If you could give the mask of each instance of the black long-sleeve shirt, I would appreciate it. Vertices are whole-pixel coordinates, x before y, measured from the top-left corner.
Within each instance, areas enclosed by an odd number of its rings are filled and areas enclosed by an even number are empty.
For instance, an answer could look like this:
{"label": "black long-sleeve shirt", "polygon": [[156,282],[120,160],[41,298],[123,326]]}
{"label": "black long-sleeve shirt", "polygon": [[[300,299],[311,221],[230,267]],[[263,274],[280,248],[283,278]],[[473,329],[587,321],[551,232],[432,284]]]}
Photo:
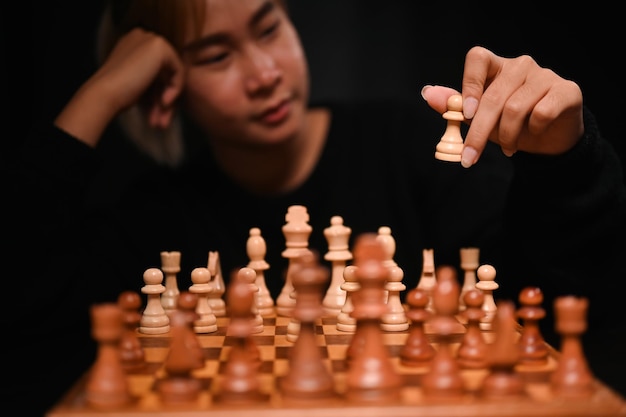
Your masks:
{"label": "black long-sleeve shirt", "polygon": [[557,295],[580,294],[590,299],[589,326],[585,347],[594,372],[606,382],[626,393],[623,377],[626,367],[617,340],[626,334],[621,314],[622,287],[626,276],[626,195],[620,163],[608,142],[602,139],[591,115],[585,111],[585,134],[577,146],[565,155],[550,157],[519,153],[507,159],[494,144],[489,144],[478,164],[469,169],[434,159],[434,149],[445,128],[445,122],[423,103],[324,103],[331,109],[332,119],[325,149],[313,173],[301,187],[283,195],[261,196],[247,192],[222,173],[194,126],[185,127],[189,153],[183,164],[176,169],[160,166],[137,150],[112,127],[96,151],[51,126],[38,131],[8,165],[2,175],[8,211],[3,223],[7,259],[3,262],[9,306],[3,320],[18,348],[11,354],[32,366],[15,380],[30,398],[36,381],[41,407],[49,407],[92,362],[95,347],[89,335],[88,307],[95,302],[114,301],[123,289],[141,290],[143,270],[160,265],[161,250],[180,250],[183,257],[178,281],[181,290],[189,288],[191,269],[207,265],[208,251],[218,251],[225,277],[235,268],[247,265],[246,243],[250,228],[259,227],[267,243],[266,282],[275,298],[281,290],[287,261],[281,254],[286,246],[282,228],[289,205],[306,205],[312,229],[308,245],[322,254],[328,249],[323,231],[338,214],[352,230],[352,240],[361,233],[377,231],[380,226],[389,226],[397,243],[394,259],[403,270],[407,291],[416,285],[422,270],[422,248],[434,248],[435,263],[460,266],[459,248],[473,246],[480,248],[480,262],[491,264],[497,269],[495,299],[516,299],[522,287],[534,285],[543,289],[547,314],[542,324],[546,339],[558,347],[558,336],[553,333],[552,302]]}

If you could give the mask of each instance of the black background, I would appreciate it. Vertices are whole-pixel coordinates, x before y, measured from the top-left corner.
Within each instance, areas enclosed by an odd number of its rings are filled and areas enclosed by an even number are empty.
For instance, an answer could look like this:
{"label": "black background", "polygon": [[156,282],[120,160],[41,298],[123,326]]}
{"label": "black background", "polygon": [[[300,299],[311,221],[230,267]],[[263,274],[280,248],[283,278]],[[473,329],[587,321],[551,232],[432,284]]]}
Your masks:
{"label": "black background", "polygon": [[[621,139],[623,105],[620,99],[623,88],[621,63],[624,53],[623,19],[615,6],[605,6],[597,2],[580,9],[569,3],[566,9],[548,10],[545,3],[502,4],[498,8],[476,7],[455,7],[448,2],[420,2],[412,0],[288,0],[290,12],[300,32],[310,65],[313,91],[312,98],[415,96],[424,84],[441,84],[459,88],[465,52],[473,45],[483,45],[504,56],[531,55],[542,65],[550,68],[562,76],[578,82],[583,91],[586,103],[596,114],[603,132],[623,156],[626,148]],[[3,2],[1,16],[2,23],[0,74],[5,86],[3,96],[10,98],[1,112],[11,143],[18,143],[30,129],[35,121],[51,119],[79,86],[95,69],[93,42],[103,0],[74,0],[58,1],[28,0],[8,6]]]}

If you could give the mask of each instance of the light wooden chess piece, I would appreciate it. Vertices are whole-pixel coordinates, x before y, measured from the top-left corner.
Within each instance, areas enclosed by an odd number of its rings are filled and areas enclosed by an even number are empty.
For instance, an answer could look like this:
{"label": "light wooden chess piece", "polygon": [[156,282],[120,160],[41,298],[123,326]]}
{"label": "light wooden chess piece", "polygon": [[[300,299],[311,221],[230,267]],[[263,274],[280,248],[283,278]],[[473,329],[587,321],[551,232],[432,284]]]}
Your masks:
{"label": "light wooden chess piece", "polygon": [[389,273],[386,284],[385,283],[387,311],[381,318],[381,328],[386,331],[397,332],[406,331],[409,327],[409,322],[399,294],[407,288],[402,282],[404,276],[404,272],[396,263],[393,258],[395,254],[396,244],[394,237],[392,235],[390,227],[386,226],[381,226],[378,231],[377,239],[382,242],[385,252],[385,260],[384,262],[388,269]]}
{"label": "light wooden chess piece", "polygon": [[267,250],[266,243],[261,234],[261,230],[257,227],[254,227],[249,230],[249,236],[246,247],[247,253],[249,260],[247,267],[254,269],[256,273],[256,278],[255,283],[258,288],[256,300],[256,307],[259,314],[263,317],[268,317],[274,315],[274,301],[268,288],[265,277],[265,272],[270,266],[265,259]]}
{"label": "light wooden chess piece", "polygon": [[293,272],[294,266],[293,260],[302,254],[302,250],[308,249],[308,240],[313,228],[308,223],[309,219],[309,215],[306,207],[301,205],[293,205],[288,208],[285,218],[286,222],[282,229],[286,242],[286,248],[281,255],[289,260],[284,283],[281,291],[276,301],[276,313],[281,316],[290,317],[291,312],[295,305],[295,299],[292,295],[294,289],[290,279]]}
{"label": "light wooden chess piece", "polygon": [[180,293],[177,281],[177,274],[180,272],[181,252],[177,251],[163,251],[160,253],[161,261],[161,268],[165,275],[165,290],[161,295],[161,302],[167,314],[171,313],[172,311],[176,310],[178,298]]}
{"label": "light wooden chess piece", "polygon": [[253,294],[253,304],[251,308],[251,314],[252,318],[251,323],[251,333],[262,333],[264,328],[263,318],[260,314],[257,307],[257,298],[259,289],[256,284],[256,273],[254,269],[247,267],[243,267],[238,270],[237,274],[237,278],[244,282],[248,283]]}
{"label": "light wooden chess piece", "polygon": [[143,278],[145,285],[141,288],[141,292],[147,295],[147,301],[140,321],[139,332],[146,334],[162,334],[170,331],[169,319],[161,303],[160,298],[161,294],[166,290],[162,284],[164,277],[163,272],[157,268],[149,268],[143,273]]}
{"label": "light wooden chess piece", "polygon": [[464,300],[465,293],[475,289],[475,285],[477,281],[476,272],[479,266],[479,257],[480,253],[479,248],[473,247],[465,247],[460,249],[460,258],[461,262],[460,266],[464,273],[464,277],[459,300],[459,311],[463,312],[466,307]]}
{"label": "light wooden chess piece", "polygon": [[342,288],[346,293],[346,300],[340,312],[337,316],[337,322],[336,326],[339,331],[354,333],[356,329],[356,319],[351,316],[353,309],[352,294],[356,292],[360,287],[356,275],[356,266],[352,265],[348,265],[344,269],[343,273],[344,281]]}
{"label": "light wooden chess piece", "polygon": [[208,268],[202,267],[197,267],[192,271],[191,276],[192,284],[189,288],[189,292],[197,295],[198,299],[196,309],[198,317],[194,322],[194,326],[193,327],[196,333],[212,333],[217,331],[217,319],[209,302],[209,296],[214,290],[210,283],[211,279],[211,276]]}
{"label": "light wooden chess piece", "polygon": [[331,225],[324,230],[324,235],[328,243],[328,252],[325,254],[324,259],[331,262],[332,267],[331,272],[331,281],[323,299],[323,303],[325,314],[332,317],[337,317],[346,301],[346,291],[341,287],[344,281],[343,272],[347,261],[352,259],[352,254],[349,250],[349,238],[351,233],[351,229],[345,225],[342,216],[333,216],[331,219]]}
{"label": "light wooden chess piece", "polygon": [[226,305],[224,299],[222,298],[225,292],[225,283],[223,275],[218,251],[209,251],[207,264],[207,268],[210,273],[210,283],[212,290],[209,294],[208,301],[213,313],[216,317],[224,317],[226,314]]}
{"label": "light wooden chess piece", "polygon": [[415,288],[425,291],[428,295],[428,303],[426,309],[433,314],[434,310],[432,300],[432,291],[436,284],[434,256],[434,250],[431,248],[426,248],[422,250],[423,257],[422,264],[422,271],[418,282]]}
{"label": "light wooden chess piece", "polygon": [[478,282],[476,283],[475,287],[483,292],[484,296],[484,300],[482,308],[485,314],[480,321],[480,328],[483,330],[492,330],[492,323],[496,314],[497,308],[493,293],[499,286],[495,281],[496,271],[493,266],[485,264],[478,268],[477,273]]}
{"label": "light wooden chess piece", "polygon": [[462,95],[455,94],[449,97],[447,101],[447,106],[448,110],[444,113],[442,117],[447,120],[447,126],[445,131],[439,142],[436,146],[435,158],[439,160],[453,162],[460,162],[464,142],[461,133],[461,123],[464,119],[462,111]]}

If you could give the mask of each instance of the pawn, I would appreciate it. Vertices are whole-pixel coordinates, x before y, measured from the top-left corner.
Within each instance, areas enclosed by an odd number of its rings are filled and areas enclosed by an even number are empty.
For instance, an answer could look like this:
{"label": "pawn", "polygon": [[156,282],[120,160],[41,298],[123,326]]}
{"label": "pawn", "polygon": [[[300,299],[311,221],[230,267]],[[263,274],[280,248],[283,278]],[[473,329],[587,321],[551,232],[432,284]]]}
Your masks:
{"label": "pawn", "polygon": [[211,306],[209,298],[210,294],[214,292],[214,287],[210,284],[211,276],[209,269],[202,267],[197,267],[192,270],[191,276],[192,284],[189,288],[189,292],[196,294],[198,298],[196,309],[198,317],[194,323],[194,329],[196,333],[212,333],[217,331],[217,319]]}
{"label": "pawn", "polygon": [[190,324],[189,316],[185,311],[175,310],[170,313],[171,331],[171,339],[168,353],[164,363],[165,376],[157,384],[157,390],[163,403],[170,404],[193,403],[198,397],[202,388],[200,380],[192,375],[192,371],[200,367],[196,344],[189,344],[189,340],[194,340],[195,334]]}
{"label": "pawn", "polygon": [[484,294],[479,290],[475,288],[466,292],[463,297],[463,301],[465,308],[462,314],[466,323],[466,331],[460,346],[457,352],[457,361],[462,368],[467,369],[481,369],[487,366],[488,345],[484,338],[480,328],[480,320],[484,315],[482,308],[484,300]]}
{"label": "pawn", "polygon": [[346,293],[346,299],[342,307],[340,312],[337,316],[337,321],[336,326],[337,330],[350,333],[354,333],[356,328],[356,320],[351,315],[353,309],[352,294],[360,288],[356,277],[356,267],[353,265],[349,265],[344,268],[343,275],[344,281],[341,287]]}
{"label": "pawn", "polygon": [[427,292],[421,289],[415,288],[407,294],[405,302],[409,307],[407,315],[411,322],[407,339],[399,354],[401,364],[407,366],[421,366],[429,363],[434,356],[435,350],[427,336],[425,331],[424,324],[431,314],[426,308],[429,301],[429,296]]}
{"label": "pawn", "polygon": [[484,296],[484,300],[482,308],[484,313],[483,317],[480,321],[480,328],[483,330],[492,330],[492,323],[496,314],[497,308],[493,293],[500,286],[495,282],[496,272],[494,267],[490,265],[481,265],[477,271],[478,282],[476,283],[475,287],[483,292]]}
{"label": "pawn", "polygon": [[89,373],[86,388],[86,402],[90,407],[98,409],[113,409],[123,407],[130,403],[132,399],[130,393],[126,375],[121,362],[119,352],[120,341],[124,330],[122,311],[116,304],[106,303],[92,306],[90,310],[92,325],[92,335],[98,345],[96,359]]}
{"label": "pawn", "polygon": [[452,352],[452,346],[453,338],[464,331],[464,327],[455,317],[458,312],[458,305],[460,289],[457,281],[456,270],[449,266],[442,266],[436,269],[437,282],[433,290],[432,298],[435,314],[429,321],[438,341],[438,347],[429,370],[421,380],[425,395],[429,398],[444,399],[459,398],[464,394],[465,389],[459,366]]}
{"label": "pawn", "polygon": [[519,341],[520,355],[519,364],[530,365],[543,365],[547,363],[549,352],[548,348],[540,332],[540,328],[538,322],[545,317],[545,310],[540,306],[543,301],[543,295],[540,289],[535,287],[527,287],[522,290],[519,296],[520,307],[516,315],[523,320],[523,325]]}
{"label": "pawn", "polygon": [[241,267],[237,273],[238,278],[249,284],[250,288],[253,293],[254,302],[251,308],[252,324],[252,333],[262,333],[264,329],[264,325],[263,318],[259,312],[257,299],[259,293],[259,289],[256,284],[256,273],[254,269],[247,267]]}
{"label": "pawn", "polygon": [[511,301],[505,300],[500,303],[493,323],[494,339],[489,348],[488,363],[489,372],[483,381],[480,391],[480,397],[494,399],[507,399],[513,397],[525,397],[524,381],[515,368],[519,358],[517,323],[515,319],[515,307]]}
{"label": "pawn", "polygon": [[447,101],[447,110],[442,117],[447,120],[447,125],[444,133],[436,147],[435,158],[439,160],[453,162],[460,162],[463,148],[463,139],[461,133],[461,123],[464,119],[462,111],[462,95],[455,94],[449,97]]}
{"label": "pawn", "polygon": [[300,267],[293,275],[292,283],[295,289],[296,301],[293,314],[300,324],[299,335],[290,352],[288,373],[280,380],[281,391],[284,396],[293,399],[316,399],[332,397],[335,393],[333,377],[322,358],[319,345],[316,339],[315,328],[316,321],[325,313],[322,299],[324,288],[328,284],[329,276],[327,269],[320,265],[316,256],[313,252],[309,251],[300,258]]}
{"label": "pawn", "polygon": [[141,288],[141,292],[147,295],[147,301],[140,322],[139,332],[146,334],[163,334],[170,331],[169,319],[160,301],[160,295],[166,290],[162,284],[164,277],[163,272],[157,268],[149,268],[144,272],[143,277],[145,285]]}
{"label": "pawn", "polygon": [[554,393],[559,397],[572,398],[580,398],[590,396],[593,392],[593,382],[594,378],[584,355],[581,338],[587,327],[586,317],[588,306],[588,301],[585,297],[563,296],[556,299],[554,305],[555,312],[556,330],[561,336],[561,353],[556,370],[552,373],[551,384]]}
{"label": "pawn", "polygon": [[146,364],[145,359],[145,353],[136,332],[142,315],[139,311],[142,302],[139,294],[133,291],[123,291],[118,298],[118,305],[122,311],[125,329],[120,342],[120,355],[123,367],[127,371],[135,371],[144,368]]}

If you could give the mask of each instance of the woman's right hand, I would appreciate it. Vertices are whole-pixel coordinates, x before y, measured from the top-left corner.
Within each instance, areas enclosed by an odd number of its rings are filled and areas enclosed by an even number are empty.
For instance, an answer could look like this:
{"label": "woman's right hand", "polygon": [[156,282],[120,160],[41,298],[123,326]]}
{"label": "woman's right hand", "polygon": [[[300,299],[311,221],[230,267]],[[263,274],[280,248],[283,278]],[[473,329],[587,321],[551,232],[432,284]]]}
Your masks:
{"label": "woman's right hand", "polygon": [[176,101],[182,89],[184,81],[184,67],[178,53],[167,40],[151,32],[136,28],[124,35],[115,46],[101,67],[84,83],[57,117],[54,124],[88,145],[95,147],[107,126],[118,113],[135,104],[141,104],[146,111],[149,124],[156,128],[166,128],[171,121]]}

